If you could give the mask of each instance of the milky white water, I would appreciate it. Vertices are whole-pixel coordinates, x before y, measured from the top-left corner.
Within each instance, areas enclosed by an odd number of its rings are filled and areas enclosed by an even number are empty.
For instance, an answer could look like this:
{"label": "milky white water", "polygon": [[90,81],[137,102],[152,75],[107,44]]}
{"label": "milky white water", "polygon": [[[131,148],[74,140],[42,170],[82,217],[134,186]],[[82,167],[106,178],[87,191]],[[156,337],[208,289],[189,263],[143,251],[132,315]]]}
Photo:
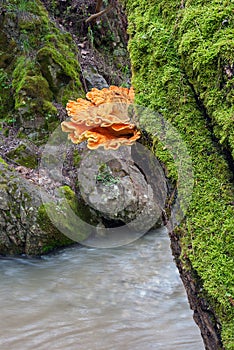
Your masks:
{"label": "milky white water", "polygon": [[75,246],[45,257],[41,259],[0,259],[0,308],[1,312],[0,323],[0,350],[110,350],[200,350],[204,349],[199,330],[192,318],[192,313],[189,308],[184,289],[171,256],[168,237],[164,229],[160,229],[149,234],[129,245],[122,247],[110,249],[97,249]]}

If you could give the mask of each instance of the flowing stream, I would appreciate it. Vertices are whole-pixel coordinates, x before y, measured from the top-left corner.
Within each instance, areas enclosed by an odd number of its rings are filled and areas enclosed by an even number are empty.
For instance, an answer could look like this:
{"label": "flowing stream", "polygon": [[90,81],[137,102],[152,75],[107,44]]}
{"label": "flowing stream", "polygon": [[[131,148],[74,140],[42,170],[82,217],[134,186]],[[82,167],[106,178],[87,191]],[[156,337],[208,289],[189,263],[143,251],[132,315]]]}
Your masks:
{"label": "flowing stream", "polygon": [[172,259],[169,244],[169,239],[164,229],[160,229],[151,233],[132,243],[122,247],[110,249],[97,249],[73,246],[41,259],[25,259],[17,258],[0,260],[0,307],[1,311],[0,326],[0,350],[113,350],[199,350],[204,349],[199,330],[192,318],[192,313],[189,308],[184,289]]}

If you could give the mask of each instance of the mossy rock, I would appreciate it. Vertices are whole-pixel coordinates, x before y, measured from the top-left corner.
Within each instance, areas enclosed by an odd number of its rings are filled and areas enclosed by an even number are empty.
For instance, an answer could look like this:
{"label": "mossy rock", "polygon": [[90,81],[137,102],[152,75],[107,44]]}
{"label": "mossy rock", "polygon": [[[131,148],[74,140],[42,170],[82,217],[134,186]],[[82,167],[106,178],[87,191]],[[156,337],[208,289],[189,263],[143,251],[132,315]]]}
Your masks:
{"label": "mossy rock", "polygon": [[27,11],[27,12],[22,13],[21,16],[18,17],[18,25],[20,30],[23,31],[31,31],[35,32],[36,30],[42,23],[40,16],[34,14]]}
{"label": "mossy rock", "polygon": [[38,209],[37,216],[37,222],[42,230],[47,233],[47,237],[45,237],[45,239],[41,241],[41,249],[40,247],[41,254],[46,254],[56,249],[74,244],[74,243],[75,242],[65,235],[64,236],[58,228],[53,224],[49,217],[47,213],[48,207],[48,205],[46,205],[42,204]]}
{"label": "mossy rock", "polygon": [[[36,256],[47,253],[52,250],[75,243],[53,225],[49,219],[46,211],[42,202],[41,195],[46,195],[44,191],[36,185],[22,177],[8,166],[4,160],[0,158],[0,196],[2,199],[0,205],[0,255],[13,255],[24,254],[32,256]],[[50,200],[53,202],[53,198]]]}
{"label": "mossy rock", "polygon": [[38,166],[38,162],[39,156],[37,152],[34,147],[27,142],[21,142],[16,148],[10,151],[6,154],[7,158],[14,161],[14,164],[25,166],[25,167],[33,169],[37,167]]}
{"label": "mossy rock", "polygon": [[58,111],[55,105],[60,104],[66,105],[67,101],[72,98],[77,98],[84,95],[80,80],[80,67],[77,59],[78,53],[76,45],[73,41],[71,35],[57,28],[54,22],[50,20],[47,12],[42,2],[37,0],[30,2],[25,2],[9,0],[2,5],[4,13],[0,26],[0,42],[1,46],[0,57],[0,68],[4,69],[4,74],[7,74],[9,82],[12,85],[8,92],[6,89],[1,91],[1,104],[2,120],[16,123],[16,126],[23,127],[26,134],[31,133],[33,129],[41,134],[39,136],[42,140],[59,122],[58,117]]}
{"label": "mossy rock", "polygon": [[4,113],[7,109],[9,111],[13,109],[14,107],[14,101],[12,97],[12,85],[11,80],[7,73],[8,72],[5,72],[3,68],[0,68],[0,120],[3,119],[4,119]]}
{"label": "mossy rock", "polygon": [[[80,228],[84,227],[84,232],[86,232],[85,223],[96,226],[99,222],[97,215],[94,212],[85,202],[83,202],[69,186],[63,186],[59,188],[59,191],[61,198],[65,199],[67,203],[71,208],[77,216],[77,218],[81,223]],[[80,242],[85,239],[88,236],[80,234]],[[89,231],[88,234],[90,233]]]}
{"label": "mossy rock", "polygon": [[[52,98],[52,93],[49,88],[49,84],[48,84],[47,80],[40,75],[36,75],[38,76],[24,76],[26,77],[22,80],[24,81],[19,82],[19,86],[16,91],[17,91],[20,100],[23,100],[18,102],[18,105],[15,106],[19,108],[23,105],[25,105],[25,102],[22,97],[26,95],[28,98],[35,99],[48,100],[49,102]],[[12,82],[16,85],[16,81]],[[17,79],[17,77],[14,78]]]}
{"label": "mossy rock", "polygon": [[56,98],[57,101],[66,104],[69,98],[73,98],[81,93],[81,85],[79,77],[80,71],[80,67],[78,62],[73,55],[69,54],[65,54],[60,52],[51,45],[50,46],[46,46],[39,50],[37,54],[37,60],[40,65],[41,72],[48,82],[51,90]]}
{"label": "mossy rock", "polygon": [[44,204],[40,206],[38,210],[37,221],[42,229],[50,233],[50,230],[55,228],[61,235],[67,237],[66,242],[77,242],[81,243],[83,241],[89,236],[90,232],[89,228],[83,220],[84,216],[83,208],[80,207],[79,202],[73,190],[68,186],[63,186],[57,189],[57,197],[58,201],[53,200],[47,200]]}
{"label": "mossy rock", "polygon": [[233,101],[234,81],[233,61],[234,51],[234,29],[233,6],[229,0],[224,6],[214,1],[208,3],[206,1],[199,3],[191,1],[181,16],[180,24],[177,29],[180,39],[178,48],[178,52],[181,56],[181,64],[201,103],[202,103],[214,126],[214,134],[219,140],[223,147],[230,149],[234,160],[234,145],[233,141],[234,137]]}

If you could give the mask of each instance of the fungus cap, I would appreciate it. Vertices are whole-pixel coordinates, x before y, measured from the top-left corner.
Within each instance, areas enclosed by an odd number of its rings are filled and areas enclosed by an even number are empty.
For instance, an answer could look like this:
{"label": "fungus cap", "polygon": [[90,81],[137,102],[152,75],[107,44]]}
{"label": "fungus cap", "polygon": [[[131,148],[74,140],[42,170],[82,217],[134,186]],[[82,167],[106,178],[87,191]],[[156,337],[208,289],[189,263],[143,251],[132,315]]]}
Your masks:
{"label": "fungus cap", "polygon": [[130,123],[130,119],[128,115],[128,111],[129,105],[133,103],[134,95],[133,87],[129,89],[121,87],[112,86],[99,90],[94,88],[89,92],[86,95],[87,100],[79,98],[75,101],[69,100],[66,107],[68,115],[71,117],[70,121],[64,121],[61,125],[63,131],[69,133],[68,137],[72,142],[77,144],[86,140],[88,141],[87,147],[90,149],[95,149],[102,146],[106,149],[116,149],[123,145],[132,145],[136,140],[140,138],[140,133],[134,124]]}

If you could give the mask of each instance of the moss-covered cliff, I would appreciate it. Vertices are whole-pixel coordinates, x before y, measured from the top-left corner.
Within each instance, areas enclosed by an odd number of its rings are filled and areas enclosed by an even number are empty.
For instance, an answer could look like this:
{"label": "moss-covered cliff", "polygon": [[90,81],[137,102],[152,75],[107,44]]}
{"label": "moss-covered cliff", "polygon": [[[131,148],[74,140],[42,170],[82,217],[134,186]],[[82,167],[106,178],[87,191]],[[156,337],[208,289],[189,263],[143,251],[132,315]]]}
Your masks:
{"label": "moss-covered cliff", "polygon": [[39,138],[43,138],[43,134],[53,129],[57,123],[57,105],[65,105],[68,99],[82,96],[83,92],[80,80],[80,68],[77,57],[78,50],[69,33],[60,28],[50,19],[46,10],[41,1],[34,0],[29,2],[22,0],[8,0],[1,3],[0,12],[0,94],[1,98],[0,115],[0,121],[10,123],[22,127],[26,134],[34,133],[35,137],[35,130],[40,133]]}
{"label": "moss-covered cliff", "polygon": [[[186,143],[193,161],[194,179],[195,184],[191,203],[185,222],[171,234],[174,241],[179,240],[182,250],[176,260],[182,273],[190,270],[198,286],[196,298],[204,305],[205,317],[209,318],[210,329],[199,323],[207,349],[234,349],[234,288],[233,283],[234,249],[233,241],[234,215],[233,172],[234,128],[233,109],[234,77],[233,65],[234,49],[234,4],[229,0],[222,2],[214,0],[188,1],[174,0],[170,1],[160,0],[149,1],[127,0],[125,3],[128,15],[130,40],[129,47],[134,76],[133,83],[137,95],[136,102],[158,111],[176,127]],[[154,150],[170,169],[171,164],[166,151],[158,145]],[[154,133],[151,122],[149,132]],[[197,311],[196,306],[192,305],[195,310],[195,317]]]}

